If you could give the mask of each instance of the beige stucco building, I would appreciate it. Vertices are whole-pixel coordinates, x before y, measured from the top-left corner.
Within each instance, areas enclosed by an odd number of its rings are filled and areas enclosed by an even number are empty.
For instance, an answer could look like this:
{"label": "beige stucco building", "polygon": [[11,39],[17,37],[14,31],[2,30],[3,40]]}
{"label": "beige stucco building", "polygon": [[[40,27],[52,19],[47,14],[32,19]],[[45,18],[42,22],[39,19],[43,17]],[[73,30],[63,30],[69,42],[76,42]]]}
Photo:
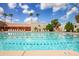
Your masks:
{"label": "beige stucco building", "polygon": [[78,31],[76,30],[79,29],[79,23],[75,23],[74,26],[74,31]]}
{"label": "beige stucco building", "polygon": [[[0,27],[1,32],[3,30],[7,29],[5,30],[7,31],[30,31],[34,32],[37,31],[35,32],[43,31],[47,30],[45,29],[47,24],[45,23],[40,22],[36,21],[31,21],[30,19],[30,21],[22,23],[14,23],[10,22],[0,21],[0,23],[2,23],[2,25]],[[5,25],[6,25],[6,26],[5,27]],[[4,29],[4,28],[5,28],[6,29]]]}
{"label": "beige stucco building", "polygon": [[45,29],[47,24],[49,23],[40,22],[36,21],[28,21],[27,23],[31,25],[31,31],[33,32],[46,31],[46,29]]}

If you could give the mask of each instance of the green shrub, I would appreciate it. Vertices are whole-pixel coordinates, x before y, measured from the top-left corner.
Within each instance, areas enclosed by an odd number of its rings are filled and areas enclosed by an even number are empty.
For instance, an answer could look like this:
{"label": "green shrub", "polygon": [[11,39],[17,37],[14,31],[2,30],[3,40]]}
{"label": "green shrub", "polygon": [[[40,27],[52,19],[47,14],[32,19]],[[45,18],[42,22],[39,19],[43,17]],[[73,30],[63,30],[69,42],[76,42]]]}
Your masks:
{"label": "green shrub", "polygon": [[46,27],[47,30],[52,31],[53,31],[53,28],[51,24],[48,24]]}
{"label": "green shrub", "polygon": [[74,25],[70,22],[67,22],[64,28],[65,28],[67,32],[68,32],[72,31],[72,33],[74,29]]}
{"label": "green shrub", "polygon": [[77,32],[79,32],[79,28],[78,27]]}

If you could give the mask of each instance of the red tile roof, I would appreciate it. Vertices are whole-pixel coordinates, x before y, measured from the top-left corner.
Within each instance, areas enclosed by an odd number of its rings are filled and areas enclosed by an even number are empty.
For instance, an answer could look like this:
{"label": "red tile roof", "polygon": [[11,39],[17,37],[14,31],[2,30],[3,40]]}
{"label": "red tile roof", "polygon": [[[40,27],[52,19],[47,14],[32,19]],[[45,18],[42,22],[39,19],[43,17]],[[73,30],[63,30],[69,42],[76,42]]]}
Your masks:
{"label": "red tile roof", "polygon": [[10,27],[31,27],[31,25],[30,24],[22,23],[8,23],[6,24]]}

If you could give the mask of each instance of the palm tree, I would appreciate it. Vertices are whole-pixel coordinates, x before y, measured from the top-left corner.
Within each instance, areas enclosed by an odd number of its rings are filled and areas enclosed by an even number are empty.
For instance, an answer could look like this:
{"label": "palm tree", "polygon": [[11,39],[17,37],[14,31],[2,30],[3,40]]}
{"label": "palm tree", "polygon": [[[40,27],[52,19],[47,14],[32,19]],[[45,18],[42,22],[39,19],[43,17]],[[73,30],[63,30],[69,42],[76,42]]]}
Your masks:
{"label": "palm tree", "polygon": [[78,27],[77,32],[79,32],[79,28]]}
{"label": "palm tree", "polygon": [[[29,15],[31,18],[33,15],[33,13],[30,13]],[[32,22],[32,18],[31,19],[31,24]]]}
{"label": "palm tree", "polygon": [[[79,10],[78,13],[75,17],[77,23],[79,23]],[[78,4],[76,3],[74,3],[74,7],[78,7]]]}
{"label": "palm tree", "polygon": [[67,22],[64,28],[65,28],[67,32],[68,32],[72,31],[72,33],[74,29],[74,25],[70,22]]}
{"label": "palm tree", "polygon": [[[39,13],[36,13],[37,18],[39,18],[39,17]],[[40,27],[39,23],[39,19],[38,20],[38,27]],[[40,32],[40,29],[39,30]]]}
{"label": "palm tree", "polygon": [[7,15],[11,17],[11,23],[12,21],[13,14],[11,14]]}
{"label": "palm tree", "polygon": [[43,28],[44,32],[46,29],[47,28]]}
{"label": "palm tree", "polygon": [[36,32],[38,28],[36,27],[34,29]]}
{"label": "palm tree", "polygon": [[56,29],[61,25],[58,21],[58,19],[55,19],[51,21],[51,23],[54,29]]}
{"label": "palm tree", "polygon": [[46,25],[46,30],[53,31],[53,28],[51,24],[47,24],[49,25]]}
{"label": "palm tree", "polygon": [[33,16],[33,13],[28,14],[31,16]]}
{"label": "palm tree", "polygon": [[[36,15],[39,19],[39,13],[36,13]],[[39,20],[38,21],[39,23]]]}
{"label": "palm tree", "polygon": [[76,22],[79,23],[79,12],[78,15],[75,16]]}
{"label": "palm tree", "polygon": [[6,16],[8,16],[8,14],[6,13],[3,14],[4,18],[4,21],[6,21]]}
{"label": "palm tree", "polygon": [[[5,13],[3,15],[4,17],[4,21],[6,25],[6,18],[8,15],[9,14]],[[4,27],[4,31],[6,29],[5,26],[6,28],[5,24],[3,27]]]}

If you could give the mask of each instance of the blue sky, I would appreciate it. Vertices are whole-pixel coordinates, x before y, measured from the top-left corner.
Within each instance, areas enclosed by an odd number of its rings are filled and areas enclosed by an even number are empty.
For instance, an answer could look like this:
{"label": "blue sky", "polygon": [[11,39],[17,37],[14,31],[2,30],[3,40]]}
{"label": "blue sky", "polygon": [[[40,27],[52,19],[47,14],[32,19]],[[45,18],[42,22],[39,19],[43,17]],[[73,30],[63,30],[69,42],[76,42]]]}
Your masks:
{"label": "blue sky", "polygon": [[[29,13],[33,13],[34,15],[31,17],[35,20],[34,21],[40,20],[38,21],[42,22],[51,23],[49,22],[53,19],[58,19],[59,22],[63,24],[64,24],[69,21],[74,23],[75,21],[75,15],[78,14],[79,8],[79,4],[69,3],[65,4],[67,3],[57,3],[59,4],[55,3],[46,3],[48,4],[42,3],[44,4],[38,3],[11,3],[13,4],[9,3],[11,4],[5,3],[0,3],[0,13],[3,12],[4,13],[8,13],[9,15],[9,13],[13,14],[13,18],[12,18],[14,22],[21,22],[19,23],[24,22],[26,22],[30,20],[30,18]],[[39,13],[39,18],[34,14]],[[3,17],[1,16],[0,16],[1,19]]]}

